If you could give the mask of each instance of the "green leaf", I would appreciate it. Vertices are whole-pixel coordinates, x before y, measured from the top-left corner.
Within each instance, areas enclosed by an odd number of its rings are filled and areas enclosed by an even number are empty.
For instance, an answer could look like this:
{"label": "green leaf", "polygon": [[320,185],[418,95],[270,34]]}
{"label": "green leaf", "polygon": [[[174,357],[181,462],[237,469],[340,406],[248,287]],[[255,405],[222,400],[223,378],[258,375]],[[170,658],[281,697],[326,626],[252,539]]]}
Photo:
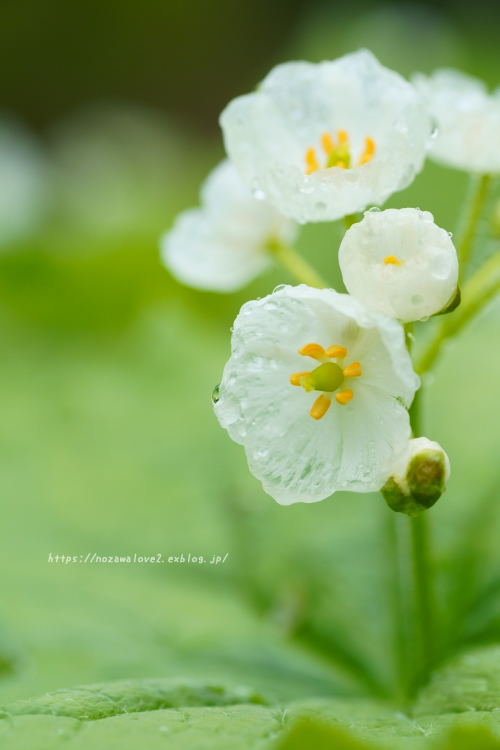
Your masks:
{"label": "green leaf", "polygon": [[332,727],[319,723],[312,722],[311,720],[300,720],[295,724],[282,740],[277,743],[276,750],[305,750],[308,748],[314,748],[314,750],[347,750],[367,750],[368,745],[360,743],[348,735],[344,732]]}

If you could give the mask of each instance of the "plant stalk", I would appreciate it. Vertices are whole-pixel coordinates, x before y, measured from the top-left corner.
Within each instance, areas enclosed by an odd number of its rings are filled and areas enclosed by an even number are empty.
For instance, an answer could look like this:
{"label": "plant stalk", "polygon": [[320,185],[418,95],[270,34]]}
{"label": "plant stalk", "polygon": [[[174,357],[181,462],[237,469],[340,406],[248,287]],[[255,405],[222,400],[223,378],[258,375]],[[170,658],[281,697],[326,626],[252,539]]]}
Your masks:
{"label": "plant stalk", "polygon": [[491,182],[491,177],[487,174],[483,174],[480,178],[472,199],[468,219],[463,236],[458,248],[458,254],[460,273],[460,279],[466,273],[467,267],[470,259],[470,255],[476,232],[478,223],[480,219],[488,193]]}
{"label": "plant stalk", "polygon": [[310,264],[290,246],[276,242],[270,245],[269,249],[272,255],[299,283],[303,283],[309,286],[322,289],[325,288],[331,288],[330,284],[322,278]]}

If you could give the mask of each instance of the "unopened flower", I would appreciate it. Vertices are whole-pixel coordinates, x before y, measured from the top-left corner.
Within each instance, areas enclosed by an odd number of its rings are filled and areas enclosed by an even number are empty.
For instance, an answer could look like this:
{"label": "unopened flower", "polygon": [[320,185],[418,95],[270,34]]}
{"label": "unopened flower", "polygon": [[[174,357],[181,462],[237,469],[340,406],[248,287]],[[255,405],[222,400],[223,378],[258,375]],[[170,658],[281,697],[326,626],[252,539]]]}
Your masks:
{"label": "unopened flower", "polygon": [[370,307],[405,322],[424,319],[443,310],[451,303],[457,291],[458,265],[457,254],[449,234],[434,223],[432,214],[416,209],[407,208],[402,210],[367,211],[362,221],[353,225],[346,233],[339,249],[339,261],[345,286],[349,292]]}
{"label": "unopened flower", "polygon": [[406,450],[399,458],[395,464],[391,476],[382,489],[382,493],[389,507],[397,512],[403,512],[410,516],[416,516],[435,504],[445,490],[450,474],[450,464],[447,454],[438,443],[421,437],[409,441]]}
{"label": "unopened flower", "polygon": [[292,241],[296,232],[296,225],[265,202],[255,198],[243,182],[230,162],[226,160],[217,166],[208,177],[201,190],[201,208],[190,209],[179,216],[171,230],[164,235],[161,241],[161,252],[164,263],[178,281],[194,288],[222,292],[231,292],[247,284],[272,262],[269,248],[275,243]]}
{"label": "unopened flower", "polygon": [[366,492],[380,489],[390,474],[395,460],[405,450],[410,434],[408,407],[419,384],[405,345],[403,329],[396,321],[368,309],[358,300],[331,290],[319,290],[302,285],[297,287],[285,286],[263,299],[244,304],[235,322],[231,356],[214,400],[217,417],[232,439],[244,445],[251,472],[262,481],[265,491],[282,504],[320,501],[338,490]]}
{"label": "unopened flower", "polygon": [[228,154],[247,184],[283,213],[301,222],[334,220],[364,209],[369,204],[381,204],[393,193],[408,186],[423,166],[427,141],[431,128],[428,114],[414,87],[397,74],[383,67],[369,51],[362,50],[330,62],[319,63],[291,62],[274,67],[255,93],[235,98],[223,112],[220,120]]}
{"label": "unopened flower", "polygon": [[482,81],[455,70],[441,69],[428,77],[421,74],[415,75],[413,80],[416,87],[423,97],[436,124],[435,136],[430,142],[429,156],[436,161],[464,171],[485,174],[500,174],[500,96],[497,92],[491,95]]}

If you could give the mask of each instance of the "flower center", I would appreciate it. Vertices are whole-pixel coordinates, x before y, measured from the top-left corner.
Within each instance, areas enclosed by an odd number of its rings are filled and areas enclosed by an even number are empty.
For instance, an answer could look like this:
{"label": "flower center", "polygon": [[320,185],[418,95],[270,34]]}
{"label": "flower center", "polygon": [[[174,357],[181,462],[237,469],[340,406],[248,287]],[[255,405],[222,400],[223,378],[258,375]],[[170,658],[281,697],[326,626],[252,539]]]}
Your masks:
{"label": "flower center", "polygon": [[[302,386],[306,392],[320,391],[321,395],[316,399],[310,412],[311,417],[317,420],[321,419],[328,410],[331,404],[331,397],[344,383],[345,378],[359,377],[362,373],[360,362],[354,362],[346,367],[343,366],[343,360],[347,355],[347,351],[344,347],[335,344],[325,349],[317,343],[310,343],[299,349],[299,354],[310,357],[321,363],[311,371],[295,372],[290,377],[290,383],[295,386]],[[335,399],[338,404],[345,405],[352,399],[354,394],[351,389],[347,388],[335,394]]]}
{"label": "flower center", "polygon": [[[322,168],[339,167],[345,169],[349,169],[351,165],[351,161],[349,136],[346,130],[338,130],[336,142],[328,131],[321,136],[321,141],[322,147],[326,155],[326,165],[322,167],[316,156],[316,151],[314,147],[308,148],[305,155],[306,169],[306,174],[310,174]],[[372,138],[368,136],[365,139],[365,148],[360,157],[358,164],[353,166],[360,166],[368,162],[373,158],[375,151],[375,144]]]}

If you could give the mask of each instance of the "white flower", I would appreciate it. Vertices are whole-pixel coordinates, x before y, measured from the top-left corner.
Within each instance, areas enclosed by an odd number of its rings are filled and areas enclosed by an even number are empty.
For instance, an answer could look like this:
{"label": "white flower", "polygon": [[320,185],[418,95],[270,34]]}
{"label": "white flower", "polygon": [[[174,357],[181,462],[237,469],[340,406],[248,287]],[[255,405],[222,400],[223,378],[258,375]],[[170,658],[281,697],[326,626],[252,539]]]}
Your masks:
{"label": "white flower", "polygon": [[394,465],[391,476],[404,493],[410,494],[408,470],[412,462],[415,457],[424,457],[431,452],[435,452],[439,454],[443,461],[444,469],[443,483],[445,487],[450,477],[450,464],[449,459],[445,451],[437,442],[429,440],[425,437],[420,437],[409,441],[405,451],[401,455]]}
{"label": "white flower", "polygon": [[0,248],[26,239],[38,229],[46,213],[49,197],[49,176],[47,164],[39,145],[31,135],[16,123],[4,119],[0,124]]}
{"label": "white flower", "polygon": [[390,209],[381,212],[367,211],[362,221],[353,225],[346,233],[339,249],[339,263],[347,291],[371,308],[403,322],[425,319],[447,307],[457,290],[458,272],[458,262],[455,248],[448,233],[434,223],[432,214],[416,209],[407,208],[402,210]]}
{"label": "white flower", "polygon": [[461,170],[486,174],[500,173],[500,97],[498,92],[490,96],[484,82],[457,71],[441,69],[428,78],[422,74],[415,75],[413,79],[416,88],[422,95],[436,123],[436,135],[430,142],[430,157],[436,161]]}
{"label": "white flower", "polygon": [[407,409],[419,384],[405,346],[403,329],[397,322],[370,310],[353,297],[330,290],[319,290],[302,285],[297,287],[286,286],[263,299],[245,304],[235,321],[231,357],[225,368],[215,408],[218,419],[233,440],[244,445],[251,472],[262,481],[265,490],[281,504],[320,501],[338,490],[365,492],[379,490],[389,476],[394,462],[405,449],[411,433]]}
{"label": "white flower", "polygon": [[283,213],[301,222],[333,220],[364,209],[369,204],[382,203],[393,193],[408,186],[422,167],[431,126],[427,112],[413,86],[396,73],[384,68],[369,51],[363,50],[332,61],[319,63],[292,62],[277,66],[266,77],[257,91],[233,100],[223,112],[220,121],[228,154],[246,183]]}
{"label": "white flower", "polygon": [[164,235],[161,241],[161,250],[164,263],[178,281],[198,289],[222,292],[231,292],[247,284],[272,262],[268,246],[274,241],[292,242],[298,229],[295,224],[266,203],[255,198],[243,182],[230,162],[226,160],[217,166],[208,177],[201,190],[201,208],[188,210],[178,217],[171,231]]}

